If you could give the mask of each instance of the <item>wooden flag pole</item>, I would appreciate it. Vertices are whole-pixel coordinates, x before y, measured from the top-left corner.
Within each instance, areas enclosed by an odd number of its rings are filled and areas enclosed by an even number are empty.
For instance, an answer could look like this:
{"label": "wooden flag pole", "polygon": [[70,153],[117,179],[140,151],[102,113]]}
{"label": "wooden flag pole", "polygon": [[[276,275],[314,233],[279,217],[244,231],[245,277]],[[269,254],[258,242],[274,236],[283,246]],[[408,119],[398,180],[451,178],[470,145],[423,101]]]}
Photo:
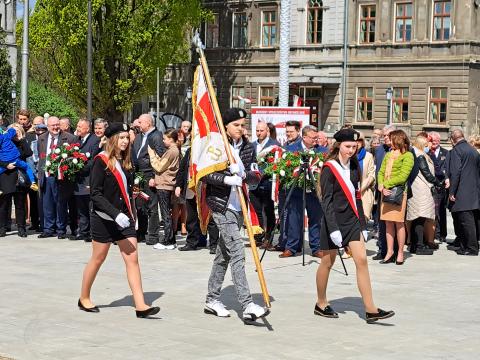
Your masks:
{"label": "wooden flag pole", "polygon": [[[227,136],[225,130],[222,117],[219,108],[215,92],[212,83],[206,59],[202,47],[203,46],[197,32],[193,40],[194,43],[200,56],[200,62],[204,72],[209,94],[217,122],[221,133],[229,163],[234,164],[235,160],[232,154]],[[265,304],[269,308],[271,307],[270,300],[264,276],[257,249],[252,226],[250,220],[246,203],[241,186],[235,189],[238,193],[243,215],[254,260],[261,288]]]}

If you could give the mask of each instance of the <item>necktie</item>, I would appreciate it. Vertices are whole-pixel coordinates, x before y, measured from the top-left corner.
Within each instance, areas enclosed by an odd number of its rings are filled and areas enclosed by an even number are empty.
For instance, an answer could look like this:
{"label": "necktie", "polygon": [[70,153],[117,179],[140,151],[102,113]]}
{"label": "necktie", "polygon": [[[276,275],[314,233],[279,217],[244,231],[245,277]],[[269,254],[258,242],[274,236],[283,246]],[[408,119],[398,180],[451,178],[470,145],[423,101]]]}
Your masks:
{"label": "necktie", "polygon": [[55,148],[55,137],[53,136],[51,136],[50,150],[56,149]]}

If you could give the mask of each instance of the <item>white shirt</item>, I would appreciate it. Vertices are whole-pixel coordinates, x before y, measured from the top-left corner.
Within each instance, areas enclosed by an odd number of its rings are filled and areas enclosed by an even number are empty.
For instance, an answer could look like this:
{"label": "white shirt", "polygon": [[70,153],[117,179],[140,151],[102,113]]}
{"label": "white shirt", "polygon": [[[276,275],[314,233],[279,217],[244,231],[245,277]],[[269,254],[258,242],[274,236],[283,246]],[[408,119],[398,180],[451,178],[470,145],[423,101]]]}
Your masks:
{"label": "white shirt", "polygon": [[257,140],[256,153],[258,154],[262,151],[269,139],[268,137],[264,139],[261,143]]}
{"label": "white shirt", "polygon": [[90,133],[88,133],[82,138],[81,139],[81,145],[83,145],[86,141],[90,135]]}
{"label": "white shirt", "polygon": [[[49,133],[48,134],[48,138],[47,143],[46,154],[47,158],[48,156],[51,152],[51,148],[52,144],[51,145],[52,138],[53,136],[53,145],[59,146],[58,145],[58,133],[57,135],[53,135]],[[46,170],[45,175],[45,176],[49,177],[49,174]]]}
{"label": "white shirt", "polygon": [[440,152],[440,147],[439,147],[434,151],[435,157],[439,158],[438,157]]}
{"label": "white shirt", "polygon": [[137,158],[138,158],[140,153],[145,145],[147,141],[148,135],[155,130],[155,127],[145,133],[142,133],[142,142],[140,147],[137,153]]}

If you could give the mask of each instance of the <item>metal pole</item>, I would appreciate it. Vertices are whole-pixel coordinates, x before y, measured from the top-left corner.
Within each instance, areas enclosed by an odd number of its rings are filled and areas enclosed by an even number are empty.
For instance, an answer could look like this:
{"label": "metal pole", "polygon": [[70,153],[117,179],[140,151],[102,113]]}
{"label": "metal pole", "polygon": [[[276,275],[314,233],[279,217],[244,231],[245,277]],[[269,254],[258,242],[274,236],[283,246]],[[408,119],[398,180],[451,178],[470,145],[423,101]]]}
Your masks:
{"label": "metal pole", "polygon": [[345,113],[346,91],[347,76],[348,46],[348,14],[349,0],[344,0],[344,25],[343,48],[343,66],[341,86],[340,107],[340,128],[345,124],[345,119],[344,117]]}
{"label": "metal pole", "polygon": [[282,0],[281,3],[280,26],[281,24],[280,33],[280,59],[279,84],[279,106],[284,107],[288,106],[289,94],[289,63],[290,41],[290,0]]}
{"label": "metal pole", "polygon": [[21,85],[21,109],[28,109],[28,74],[29,52],[29,0],[24,0],[23,29],[22,55],[22,62]]}
{"label": "metal pole", "polygon": [[157,119],[159,118],[160,106],[160,71],[158,66],[157,69],[157,84],[156,101],[156,107]]}
{"label": "metal pole", "polygon": [[[92,122],[92,96],[93,86],[92,55],[92,0],[88,0],[88,20],[87,43],[87,119]],[[93,121],[92,124],[93,127]]]}

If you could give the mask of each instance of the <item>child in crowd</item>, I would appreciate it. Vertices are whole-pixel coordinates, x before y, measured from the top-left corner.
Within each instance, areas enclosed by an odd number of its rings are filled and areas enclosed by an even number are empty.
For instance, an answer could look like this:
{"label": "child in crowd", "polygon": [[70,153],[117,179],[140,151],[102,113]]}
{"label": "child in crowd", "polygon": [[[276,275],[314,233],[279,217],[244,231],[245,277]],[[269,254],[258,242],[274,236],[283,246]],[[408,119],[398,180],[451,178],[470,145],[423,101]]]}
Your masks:
{"label": "child in crowd", "polygon": [[[16,137],[19,138],[23,138],[23,129],[19,126],[14,125],[10,125],[7,131],[2,133],[0,129],[0,162],[11,164],[13,164],[18,168],[25,171],[30,182],[31,183],[30,188],[35,191],[38,191],[38,187],[34,173],[30,166],[24,161],[20,159],[20,153],[17,147],[12,140]],[[7,169],[6,167],[0,166],[0,174],[4,173]]]}

